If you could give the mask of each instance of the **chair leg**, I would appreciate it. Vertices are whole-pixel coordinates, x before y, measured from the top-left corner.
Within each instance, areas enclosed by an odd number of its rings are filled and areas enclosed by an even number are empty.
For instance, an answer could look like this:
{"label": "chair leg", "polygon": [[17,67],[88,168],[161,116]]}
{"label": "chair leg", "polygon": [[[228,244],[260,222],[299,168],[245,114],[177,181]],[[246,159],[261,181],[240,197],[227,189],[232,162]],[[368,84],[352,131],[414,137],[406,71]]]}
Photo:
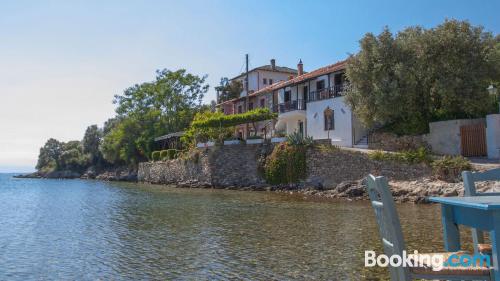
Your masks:
{"label": "chair leg", "polygon": [[474,252],[476,253],[480,252],[478,250],[478,244],[480,244],[484,243],[484,236],[483,232],[477,229],[472,229],[472,235],[474,248]]}

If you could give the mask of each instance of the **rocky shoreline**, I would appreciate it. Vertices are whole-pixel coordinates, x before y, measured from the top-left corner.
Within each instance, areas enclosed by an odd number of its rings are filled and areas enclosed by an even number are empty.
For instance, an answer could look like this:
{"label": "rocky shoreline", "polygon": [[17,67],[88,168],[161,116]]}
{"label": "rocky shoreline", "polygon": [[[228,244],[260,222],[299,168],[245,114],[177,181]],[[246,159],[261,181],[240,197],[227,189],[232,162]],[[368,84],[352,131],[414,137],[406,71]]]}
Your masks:
{"label": "rocky shoreline", "polygon": [[[302,183],[290,185],[281,185],[275,186],[264,184],[241,186],[230,185],[228,186],[215,186],[206,182],[192,181],[188,181],[171,184],[165,184],[179,188],[204,188],[249,191],[263,191],[283,193],[294,195],[303,195],[309,197],[331,199],[358,200],[368,200],[364,179],[353,181],[344,181],[333,187],[327,188],[307,185],[307,183]],[[448,197],[449,196],[462,196],[464,191],[462,182],[448,182],[428,177],[424,177],[418,179],[409,181],[399,180],[390,180],[389,183],[394,198],[397,202],[428,203],[427,197],[438,196]],[[107,181],[116,181],[137,182],[137,171],[122,167],[97,171],[91,168],[83,173],[79,173],[72,171],[60,171],[44,174],[37,172],[31,174],[14,176],[18,178],[78,179],[93,179]],[[500,182],[481,182],[476,184],[478,192],[500,192]]]}
{"label": "rocky shoreline", "polygon": [[[307,186],[303,184],[273,186],[264,184],[260,185],[242,186],[228,186],[224,187],[212,186],[210,184],[194,182],[184,182],[168,185],[178,188],[205,188],[250,191],[263,191],[283,193],[294,195],[301,195],[313,197],[331,199],[358,200],[368,200],[364,180],[359,180],[355,181],[346,181],[339,184],[333,188],[325,189],[318,189],[317,187]],[[395,201],[402,203],[406,202],[415,203],[429,203],[426,197],[438,197],[463,196],[464,190],[462,182],[451,183],[431,178],[423,178],[418,180],[406,181],[388,181],[393,194]],[[476,184],[478,192],[500,192],[500,182],[481,182]]]}
{"label": "rocky shoreline", "polygon": [[120,181],[137,182],[137,170],[126,168],[128,167],[121,167],[102,169],[97,169],[92,167],[83,172],[72,171],[70,170],[55,171],[47,173],[37,172],[26,174],[13,176],[16,178],[27,178],[50,179],[93,179],[107,181]]}

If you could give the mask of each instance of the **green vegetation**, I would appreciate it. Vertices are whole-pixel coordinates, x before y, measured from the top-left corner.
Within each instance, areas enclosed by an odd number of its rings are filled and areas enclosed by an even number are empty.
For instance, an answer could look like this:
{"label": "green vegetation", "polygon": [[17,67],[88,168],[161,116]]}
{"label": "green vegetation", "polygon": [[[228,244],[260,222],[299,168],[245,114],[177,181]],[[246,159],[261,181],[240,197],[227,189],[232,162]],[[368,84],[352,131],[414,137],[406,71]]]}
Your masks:
{"label": "green vegetation", "polygon": [[285,184],[296,183],[300,180],[306,178],[306,147],[303,145],[292,145],[285,142],[274,147],[272,153],[267,157],[264,169],[266,181],[271,184]]}
{"label": "green vegetation", "polygon": [[41,149],[37,165],[37,170],[45,172],[66,169],[80,171],[92,166],[103,167],[125,165],[133,167],[142,161],[153,159],[154,137],[170,133],[184,130],[188,127],[196,113],[207,110],[208,106],[201,105],[202,98],[208,89],[205,78],[190,74],[183,70],[171,71],[166,69],[158,71],[154,81],[137,84],[125,90],[123,94],[115,96],[114,102],[117,106],[115,117],[108,120],[101,129],[96,125],[89,126],[82,141],[75,141],[63,143],[51,138]]}
{"label": "green vegetation", "polygon": [[432,164],[434,175],[439,179],[447,181],[455,181],[459,178],[462,171],[467,170],[471,170],[472,168],[471,163],[465,158],[461,156],[445,156],[440,159],[434,161]]}
{"label": "green vegetation", "polygon": [[51,137],[40,150],[38,161],[36,167],[40,171],[46,173],[58,170],[69,170],[80,171],[84,170],[90,161],[89,155],[84,153],[81,142],[77,141],[72,141],[65,143],[52,138]]}
{"label": "green vegetation", "polygon": [[368,126],[379,124],[387,125],[392,132],[399,134],[419,134],[428,131],[428,122],[461,118],[470,118],[481,117],[496,110],[494,99],[490,97],[486,89],[492,83],[498,85],[500,74],[500,36],[494,38],[492,34],[484,31],[482,27],[473,26],[465,21],[447,20],[434,28],[410,27],[394,35],[386,28],[378,36],[368,33],[360,41],[360,52],[348,59],[346,75],[351,84],[346,95],[346,100],[363,123]]}
{"label": "green vegetation", "polygon": [[217,102],[221,103],[235,98],[238,98],[243,90],[243,86],[241,82],[242,81],[235,80],[231,81],[226,77],[222,77],[219,86],[215,87],[215,90],[219,92],[219,99]]}
{"label": "green vegetation", "polygon": [[313,138],[310,136],[304,136],[301,134],[297,132],[295,132],[287,136],[287,142],[292,145],[303,145],[308,146],[313,144]]}
{"label": "green vegetation", "polygon": [[155,161],[159,161],[161,158],[161,152],[159,151],[153,151],[151,157],[152,155],[152,160]]}
{"label": "green vegetation", "polygon": [[395,161],[410,164],[416,164],[421,163],[430,164],[432,161],[432,157],[429,151],[425,147],[421,147],[415,150],[409,150],[398,152],[386,152],[378,150],[368,153],[369,158],[374,160],[381,161]]}
{"label": "green vegetation", "polygon": [[256,127],[256,122],[273,119],[277,117],[276,113],[272,113],[268,108],[259,108],[244,113],[238,114],[226,115],[221,112],[214,112],[206,111],[196,114],[192,122],[190,127],[182,138],[183,142],[191,146],[197,142],[205,142],[210,140],[214,140],[218,143],[222,143],[224,139],[231,138],[234,132],[234,126],[244,124],[251,123],[254,128],[254,132],[257,132]]}

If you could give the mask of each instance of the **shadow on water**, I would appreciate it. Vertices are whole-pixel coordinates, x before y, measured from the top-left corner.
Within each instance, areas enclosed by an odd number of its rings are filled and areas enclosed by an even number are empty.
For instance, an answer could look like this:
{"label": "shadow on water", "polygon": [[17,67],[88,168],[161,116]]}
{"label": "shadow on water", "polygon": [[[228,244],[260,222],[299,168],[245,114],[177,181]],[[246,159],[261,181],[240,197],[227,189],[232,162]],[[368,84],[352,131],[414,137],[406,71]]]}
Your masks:
{"label": "shadow on water", "polygon": [[[364,250],[382,251],[372,209],[367,202],[355,202],[320,200],[274,193],[195,189],[180,189],[162,186],[77,180],[43,180],[15,179],[0,174],[0,279],[18,280],[37,279],[208,279],[228,280],[232,279],[263,280],[386,280],[388,275],[384,268],[364,268]],[[399,204],[398,208],[409,250],[416,250],[420,252],[443,251],[439,207],[434,205]]]}

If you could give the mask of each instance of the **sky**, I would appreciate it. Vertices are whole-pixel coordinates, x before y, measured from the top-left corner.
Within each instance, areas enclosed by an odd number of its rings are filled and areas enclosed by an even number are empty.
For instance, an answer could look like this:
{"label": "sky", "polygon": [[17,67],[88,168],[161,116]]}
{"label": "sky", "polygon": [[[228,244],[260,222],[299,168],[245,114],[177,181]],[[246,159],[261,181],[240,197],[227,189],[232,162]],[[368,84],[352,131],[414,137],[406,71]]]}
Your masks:
{"label": "sky", "polygon": [[194,74],[208,76],[207,81],[211,87],[204,100],[208,104],[215,96],[214,88],[222,77],[232,77],[244,70],[244,55],[249,53],[251,68],[266,64],[275,57],[277,65],[295,67],[301,58],[307,71],[342,60],[359,49],[358,41],[366,32],[379,33],[386,25],[394,32],[415,25],[433,27],[448,18],[467,20],[496,34],[500,33],[500,1],[375,1],[229,1],[111,1],[0,1],[0,172],[28,172],[34,170],[39,149],[51,137],[64,141],[81,139],[87,126],[94,124],[100,125],[114,114],[113,96],[121,94],[128,86],[154,79],[155,70],[166,68],[173,70],[183,68]]}

